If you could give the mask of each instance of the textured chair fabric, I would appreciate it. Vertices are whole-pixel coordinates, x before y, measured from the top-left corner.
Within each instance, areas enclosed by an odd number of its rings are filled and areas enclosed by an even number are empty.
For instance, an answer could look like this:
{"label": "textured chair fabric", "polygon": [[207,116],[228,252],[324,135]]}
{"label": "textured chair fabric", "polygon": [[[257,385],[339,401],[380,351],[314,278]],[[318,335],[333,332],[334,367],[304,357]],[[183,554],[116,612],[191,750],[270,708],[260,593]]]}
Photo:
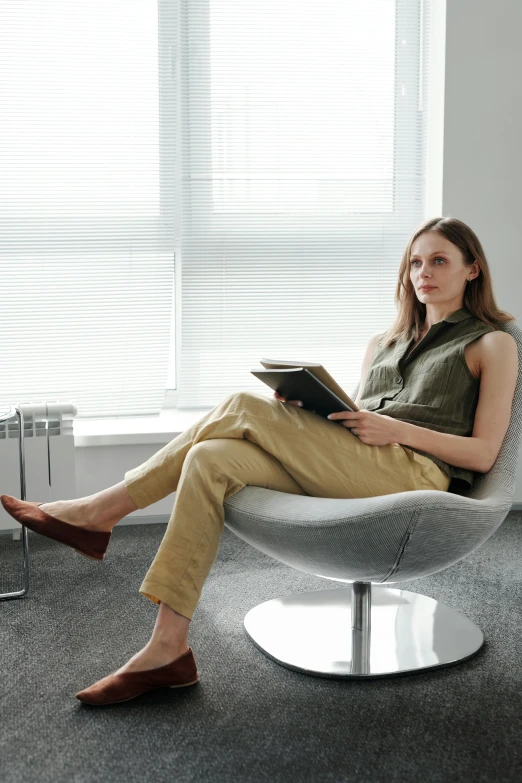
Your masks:
{"label": "textured chair fabric", "polygon": [[298,570],[335,580],[391,583],[418,578],[443,570],[470,554],[489,538],[506,518],[513,501],[522,425],[522,331],[513,321],[502,328],[512,335],[518,346],[519,372],[512,407],[509,427],[494,465],[487,474],[477,474],[473,487],[460,494],[430,490],[411,491],[360,499],[336,499],[294,495],[252,486],[246,487],[224,502],[225,525],[239,537],[266,554]]}

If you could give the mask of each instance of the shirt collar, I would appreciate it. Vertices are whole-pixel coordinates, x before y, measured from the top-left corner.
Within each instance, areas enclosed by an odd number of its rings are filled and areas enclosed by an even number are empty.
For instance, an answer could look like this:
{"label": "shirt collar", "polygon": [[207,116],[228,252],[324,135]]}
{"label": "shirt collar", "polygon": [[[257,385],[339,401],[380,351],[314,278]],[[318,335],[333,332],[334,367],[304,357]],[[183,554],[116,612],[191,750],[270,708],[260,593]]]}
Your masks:
{"label": "shirt collar", "polygon": [[464,307],[451,314],[442,321],[450,323],[456,323],[467,319],[472,317],[472,313],[466,308]]}

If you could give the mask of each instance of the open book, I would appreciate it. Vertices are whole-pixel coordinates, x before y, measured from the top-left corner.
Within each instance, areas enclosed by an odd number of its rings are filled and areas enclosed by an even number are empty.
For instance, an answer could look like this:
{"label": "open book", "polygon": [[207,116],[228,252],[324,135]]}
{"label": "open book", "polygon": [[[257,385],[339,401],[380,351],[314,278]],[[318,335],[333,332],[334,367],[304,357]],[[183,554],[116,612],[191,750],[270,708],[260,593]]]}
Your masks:
{"label": "open book", "polygon": [[251,373],[288,400],[302,400],[304,408],[326,417],[331,413],[345,410],[352,411],[360,410],[356,404],[336,382],[321,364],[316,363],[262,359],[261,363],[265,370],[252,370]]}

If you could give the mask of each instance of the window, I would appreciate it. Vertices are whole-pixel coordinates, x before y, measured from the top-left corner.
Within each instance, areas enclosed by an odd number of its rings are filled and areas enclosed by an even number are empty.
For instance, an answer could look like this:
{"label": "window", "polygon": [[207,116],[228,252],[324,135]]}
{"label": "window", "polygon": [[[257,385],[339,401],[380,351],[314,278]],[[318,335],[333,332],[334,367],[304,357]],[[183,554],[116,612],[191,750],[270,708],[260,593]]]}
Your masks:
{"label": "window", "polygon": [[388,328],[395,316],[394,294],[398,268],[408,237],[424,218],[425,101],[429,61],[423,43],[429,32],[429,3],[400,0],[257,0],[207,0],[179,3],[179,28],[182,169],[181,338],[177,405],[209,407],[239,388],[272,393],[249,372],[264,358],[320,361],[349,393],[357,385],[365,346],[372,332]]}
{"label": "window", "polygon": [[66,400],[78,406],[78,417],[125,416],[159,412],[164,399],[169,355],[175,256],[173,186],[169,179],[175,147],[175,125],[167,94],[160,113],[160,83],[166,91],[171,78],[169,44],[158,36],[158,6],[156,0],[4,0],[0,5],[0,206],[0,271],[2,279],[2,399],[7,401]]}
{"label": "window", "polygon": [[425,154],[431,0],[154,0],[4,0],[0,7],[0,207],[0,270],[3,281],[3,397],[7,402],[61,399],[76,403],[79,417],[150,415],[160,411],[167,387],[174,387],[178,407],[210,408],[234,390],[270,391],[249,372],[264,358],[320,361],[349,393],[358,381],[363,352],[370,334],[388,328],[395,315],[394,295],[400,258],[410,234],[424,218]]}

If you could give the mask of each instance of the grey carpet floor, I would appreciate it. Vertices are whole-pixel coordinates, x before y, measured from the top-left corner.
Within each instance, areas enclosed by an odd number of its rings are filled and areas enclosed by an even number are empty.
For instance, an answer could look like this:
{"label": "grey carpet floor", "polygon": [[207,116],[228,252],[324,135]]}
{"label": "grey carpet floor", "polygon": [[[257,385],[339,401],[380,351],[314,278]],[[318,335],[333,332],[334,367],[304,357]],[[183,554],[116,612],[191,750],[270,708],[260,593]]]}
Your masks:
{"label": "grey carpet floor", "polygon": [[[117,526],[105,561],[96,563],[55,542],[30,533],[31,585],[27,598],[0,602],[1,700],[0,778],[5,783],[95,782],[303,781],[375,783],[427,783],[433,781],[522,781],[522,514],[513,510],[496,533],[480,549],[447,570],[423,579],[391,585],[431,596],[464,613],[482,629],[486,643],[475,657],[461,664],[421,674],[362,681],[314,678],[278,665],[254,646],[242,626],[245,612],[262,601],[303,591],[345,588],[342,584],[300,573],[262,554],[225,529],[220,549],[190,627],[189,638],[200,671],[200,682],[192,688],[151,692],[128,702],[99,709],[80,704],[73,694],[120,667],[149,640],[158,608],[137,591],[165,531],[165,524]],[[21,543],[0,535],[2,591],[20,587]]]}

